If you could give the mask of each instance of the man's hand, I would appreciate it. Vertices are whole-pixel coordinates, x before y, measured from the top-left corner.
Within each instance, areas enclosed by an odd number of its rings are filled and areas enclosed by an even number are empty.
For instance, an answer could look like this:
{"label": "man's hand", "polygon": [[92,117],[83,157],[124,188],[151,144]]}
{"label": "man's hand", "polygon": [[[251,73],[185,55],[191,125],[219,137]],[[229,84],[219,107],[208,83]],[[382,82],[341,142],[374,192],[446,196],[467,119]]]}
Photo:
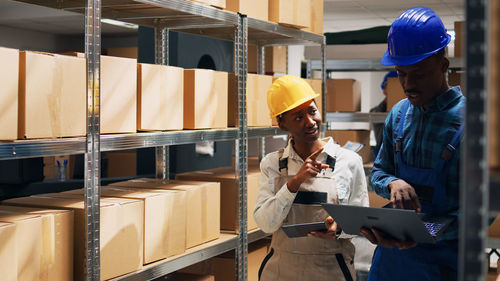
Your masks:
{"label": "man's hand", "polygon": [[329,166],[320,162],[316,160],[319,154],[322,152],[323,148],[321,148],[310,155],[304,162],[300,169],[295,176],[288,181],[287,185],[289,190],[294,193],[298,191],[301,184],[311,177],[315,177],[322,169],[330,167]]}
{"label": "man's hand", "polygon": [[383,232],[373,228],[371,229],[363,228],[360,230],[360,234],[367,238],[372,244],[378,245],[387,248],[392,248],[396,247],[400,249],[400,250],[407,249],[417,246],[417,242],[411,241],[407,241],[397,240],[392,238],[388,235]]}
{"label": "man's hand", "polygon": [[336,239],[336,234],[341,232],[340,228],[331,216],[330,216],[325,219],[325,224],[327,228],[327,231],[323,232],[322,231],[318,232],[311,232],[307,235],[309,236],[314,236],[319,238],[328,240],[332,240]]}
{"label": "man's hand", "polygon": [[391,204],[393,208],[406,209],[416,210],[417,212],[421,212],[421,206],[417,195],[414,188],[403,180],[399,179],[391,182],[388,186],[390,190],[390,198]]}

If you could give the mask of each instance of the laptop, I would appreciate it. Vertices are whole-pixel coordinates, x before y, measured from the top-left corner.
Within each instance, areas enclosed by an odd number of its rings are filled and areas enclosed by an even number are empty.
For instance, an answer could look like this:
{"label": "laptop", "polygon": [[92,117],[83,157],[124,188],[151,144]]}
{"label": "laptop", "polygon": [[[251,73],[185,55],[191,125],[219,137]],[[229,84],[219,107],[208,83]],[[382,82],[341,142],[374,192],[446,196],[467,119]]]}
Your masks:
{"label": "laptop", "polygon": [[412,240],[419,243],[435,243],[437,237],[442,234],[445,230],[457,217],[448,215],[442,216],[433,216],[426,214],[418,213],[413,210],[386,208],[375,208],[345,205],[331,204],[322,204],[323,208],[330,214],[346,234],[359,235],[361,227],[378,229],[399,240]]}

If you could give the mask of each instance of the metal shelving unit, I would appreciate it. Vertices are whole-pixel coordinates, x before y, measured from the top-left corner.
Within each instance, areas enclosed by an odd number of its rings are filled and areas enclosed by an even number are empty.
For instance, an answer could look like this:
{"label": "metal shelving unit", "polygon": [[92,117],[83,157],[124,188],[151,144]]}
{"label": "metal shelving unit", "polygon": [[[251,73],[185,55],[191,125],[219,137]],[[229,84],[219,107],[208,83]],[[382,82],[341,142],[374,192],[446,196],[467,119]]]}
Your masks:
{"label": "metal shelving unit", "polygon": [[[466,39],[463,43],[466,47],[466,81],[467,103],[465,115],[465,135],[461,150],[460,208],[461,214],[461,223],[459,227],[459,280],[486,280],[486,260],[484,256],[485,249],[490,242],[487,236],[488,218],[489,211],[488,198],[490,186],[487,156],[488,152],[487,130],[488,114],[487,106],[488,94],[488,21],[489,5],[488,1],[470,0],[466,2]],[[496,244],[494,240],[491,240],[492,244]]]}
{"label": "metal shelving unit", "polygon": [[[248,43],[257,44],[261,50],[259,58],[260,62],[264,59],[263,46],[272,45],[313,44],[320,45],[324,51],[324,36],[298,30],[259,20],[185,0],[108,0],[65,1],[35,0],[20,0],[23,2],[85,14],[85,51],[88,68],[88,100],[87,135],[83,137],[60,139],[34,140],[24,140],[0,143],[0,160],[85,153],[85,197],[87,261],[86,265],[88,280],[100,280],[99,237],[100,151],[108,151],[152,147],[156,147],[156,175],[160,178],[168,178],[168,154],[170,145],[185,144],[208,140],[212,141],[235,140],[236,156],[235,172],[237,176],[239,195],[239,235],[222,234],[220,239],[192,249],[188,249],[184,254],[148,265],[142,270],[118,278],[115,280],[150,280],[230,250],[236,250],[238,280],[243,281],[247,280],[247,244],[268,236],[260,231],[247,232],[246,187],[247,159],[247,138],[262,138],[266,136],[286,134],[276,127],[264,128],[248,128],[246,120],[246,93],[247,51]],[[168,65],[168,31],[171,30],[229,40],[234,43],[234,70],[237,89],[238,117],[238,127],[225,129],[138,133],[132,134],[100,135],[100,121],[99,117],[100,99],[100,55],[101,17],[108,18],[155,28],[155,63]],[[323,79],[323,93],[325,90],[325,79]]]}

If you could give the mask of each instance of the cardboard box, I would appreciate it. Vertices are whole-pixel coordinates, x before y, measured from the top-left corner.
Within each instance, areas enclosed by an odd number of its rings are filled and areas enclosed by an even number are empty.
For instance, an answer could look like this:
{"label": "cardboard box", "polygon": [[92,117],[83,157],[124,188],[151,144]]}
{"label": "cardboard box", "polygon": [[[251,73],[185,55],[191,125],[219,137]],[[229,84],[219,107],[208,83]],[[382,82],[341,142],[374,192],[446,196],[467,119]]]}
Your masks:
{"label": "cardboard box", "polygon": [[[287,73],[287,46],[270,46],[265,48],[265,73]],[[248,45],[248,63],[247,67],[249,73],[258,73],[258,64],[257,45]]]}
{"label": "cardboard box", "polygon": [[452,73],[448,73],[448,82],[449,86],[460,86],[461,88],[462,93],[465,95],[465,87],[464,83],[465,81],[465,77],[463,77],[464,73],[460,72],[450,72]]}
{"label": "cardboard box", "polygon": [[20,52],[19,77],[19,117],[18,138],[39,138],[62,137],[83,136],[86,132],[86,100],[87,96],[86,87],[86,61],[82,58],[51,54],[24,51]]}
{"label": "cardboard box", "polygon": [[3,64],[0,68],[0,83],[3,87],[0,87],[0,129],[0,140],[14,140],[17,138],[18,130],[18,98],[19,76],[19,51],[16,49],[12,49],[0,47],[0,60]]}
{"label": "cardboard box", "polygon": [[138,47],[119,47],[115,48],[107,48],[106,51],[106,55],[116,57],[122,57],[126,58],[137,59],[138,57]]}
{"label": "cardboard box", "polygon": [[390,201],[387,199],[378,195],[374,192],[368,192],[369,201],[369,205],[370,207],[381,208],[389,203]]}
{"label": "cardboard box", "polygon": [[[466,26],[464,21],[460,21],[462,22],[454,22],[455,35],[454,50],[454,57],[460,57],[465,56],[465,48],[463,47],[465,42],[464,43],[465,37],[465,30]],[[492,3],[495,1],[491,1]]]}
{"label": "cardboard box", "polygon": [[[225,230],[238,232],[239,226],[238,211],[239,199],[238,195],[237,182],[235,178],[235,170],[232,168],[218,168],[214,169],[177,174],[175,179],[184,180],[205,181],[220,182],[220,189],[221,187],[220,198],[220,226],[222,230]],[[247,229],[250,230],[257,228],[257,225],[253,217],[253,211],[257,198],[259,184],[260,172],[248,171],[247,178]]]}
{"label": "cardboard box", "polygon": [[[246,104],[247,112],[247,126],[252,127],[268,127],[272,125],[272,121],[267,103],[267,92],[273,81],[272,76],[252,74],[248,73],[247,78]],[[228,82],[229,93],[228,94],[228,126],[233,127],[238,127],[236,113],[239,108],[236,103],[236,99],[235,78],[234,74],[230,74]]]}
{"label": "cardboard box", "polygon": [[105,158],[106,156],[108,165],[107,167],[107,177],[119,177],[136,176],[137,172],[137,153],[134,151],[110,151],[105,153]]}
{"label": "cardboard box", "polygon": [[327,100],[326,111],[329,112],[356,112],[361,110],[361,87],[360,82],[353,79],[327,79]]}
{"label": "cardboard box", "polygon": [[227,122],[228,83],[228,73],[210,70],[200,69],[185,69],[184,74],[184,129],[191,129],[216,128],[227,128]]}
{"label": "cardboard box", "polygon": [[118,133],[135,133],[137,124],[136,116],[137,110],[137,60],[135,59],[106,56],[101,56],[101,112],[100,118],[101,125],[100,130],[101,134]]}
{"label": "cardboard box", "polygon": [[488,236],[491,237],[500,238],[500,216],[497,216],[493,223],[489,226],[488,231]]}
{"label": "cardboard box", "polygon": [[[143,208],[143,202],[136,200],[117,198],[101,198],[100,203],[100,252],[101,280],[105,280],[131,272],[142,269],[143,251],[142,245],[143,235],[143,216],[142,212]],[[74,210],[74,280],[86,280],[85,259],[85,238],[86,234],[84,231],[84,203],[80,195],[62,194],[52,194],[51,196],[25,197],[6,200],[2,203],[8,205],[42,207],[46,207],[70,210]]]}
{"label": "cardboard box", "polygon": [[[101,191],[101,197],[113,197],[134,199],[143,201],[144,209],[143,211],[144,215],[144,238],[143,242],[144,258],[143,264],[150,263],[164,258],[179,254],[184,252],[185,238],[185,231],[177,231],[180,229],[185,229],[186,218],[185,213],[185,207],[183,210],[174,209],[175,201],[178,197],[175,192],[155,192],[150,190],[129,188],[116,186],[102,186]],[[83,189],[79,189],[66,192],[66,193],[83,195]],[[181,242],[177,245],[173,245],[172,241]]]}
{"label": "cardboard box", "polygon": [[[15,225],[15,232],[14,236],[15,242],[17,261],[17,281],[28,281],[39,280],[41,271],[42,253],[42,220],[40,216],[27,214],[12,214],[0,212],[0,221],[12,223]],[[2,280],[3,278],[3,271],[2,273]]]}
{"label": "cardboard box", "polygon": [[309,0],[269,0],[269,21],[293,27],[300,28],[305,28],[310,27],[311,21],[311,6]]}
{"label": "cardboard box", "polygon": [[181,68],[161,65],[143,64],[138,64],[137,75],[137,129],[141,131],[170,130],[182,130],[183,126],[183,95],[184,85],[183,80],[184,70]]}
{"label": "cardboard box", "polygon": [[248,16],[249,17],[265,21],[268,21],[268,11],[269,9],[268,0],[226,0],[226,10],[228,10],[236,13],[240,13]]}
{"label": "cardboard box", "polygon": [[39,280],[50,281],[64,281],[73,279],[73,240],[74,216],[73,211],[67,210],[54,210],[0,205],[0,214],[10,213],[13,214],[30,214],[40,216],[42,220],[42,255],[40,276]]}
{"label": "cardboard box", "polygon": [[399,78],[395,77],[390,77],[392,78],[388,78],[386,86],[387,100],[387,112],[391,112],[390,111],[395,104],[396,104],[401,100],[407,98],[401,85]]}
{"label": "cardboard box", "polygon": [[323,35],[323,27],[324,1],[322,0],[312,0],[310,1],[311,9],[311,20],[310,27],[304,29],[307,31]]}
{"label": "cardboard box", "polygon": [[186,248],[190,248],[212,240],[218,239],[220,235],[220,184],[209,182],[197,182],[177,181],[173,180],[167,181],[163,181],[147,178],[141,178],[112,184],[112,186],[121,186],[137,188],[149,189],[157,191],[166,190],[167,192],[176,191],[181,191],[185,192],[187,209],[186,214],[188,221],[186,224]]}
{"label": "cardboard box", "polygon": [[320,79],[305,79],[311,86],[314,91],[320,95],[320,96],[315,99],[315,102],[320,113],[321,115],[323,111],[322,100],[322,80]]}
{"label": "cardboard box", "polygon": [[370,130],[328,130],[326,133],[327,136],[331,136],[335,142],[339,143],[340,146],[344,146],[348,140],[349,141],[360,143],[365,145],[358,153],[362,158],[364,164],[370,162],[371,157],[370,136]]}
{"label": "cardboard box", "polygon": [[215,276],[211,275],[192,274],[188,273],[176,272],[168,276],[166,280],[171,281],[215,281]]}
{"label": "cardboard box", "polygon": [[500,281],[500,274],[493,272],[488,272],[487,275],[487,281]]}
{"label": "cardboard box", "polygon": [[[210,259],[182,269],[181,272],[200,274],[210,274],[214,275],[217,281],[236,281],[235,268],[236,268],[234,251],[231,251]],[[261,240],[256,242],[255,242],[248,245],[248,271],[248,281],[258,281],[258,277],[259,269],[268,252],[269,242],[266,240]]]}
{"label": "cardboard box", "polygon": [[18,260],[17,255],[16,239],[15,232],[16,228],[14,224],[5,222],[0,222],[0,240],[3,243],[0,243],[0,271],[2,274],[2,280],[9,281],[17,281],[17,273],[18,269],[17,264]]}
{"label": "cardboard box", "polygon": [[192,0],[190,1],[197,2],[203,4],[208,5],[219,8],[223,9],[226,8],[226,0]]}

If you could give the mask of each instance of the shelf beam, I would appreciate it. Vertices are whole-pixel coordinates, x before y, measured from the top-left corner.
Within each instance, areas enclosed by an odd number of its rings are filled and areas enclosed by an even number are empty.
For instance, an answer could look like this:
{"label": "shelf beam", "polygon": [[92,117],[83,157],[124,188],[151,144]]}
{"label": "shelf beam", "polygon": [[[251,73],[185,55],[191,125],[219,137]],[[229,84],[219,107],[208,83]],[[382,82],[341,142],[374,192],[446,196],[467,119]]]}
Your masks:
{"label": "shelf beam", "polygon": [[[389,71],[394,70],[394,66],[384,66],[380,64],[380,59],[356,59],[354,60],[326,60],[326,71],[336,71],[338,72],[343,71]],[[450,65],[449,69],[454,70],[464,69],[464,62],[463,58],[448,58],[450,61]],[[309,60],[310,66],[310,70],[321,70],[321,60]]]}
{"label": "shelf beam", "polygon": [[388,113],[384,112],[365,113],[355,112],[349,113],[351,112],[326,112],[326,122],[363,122],[380,123],[384,123],[387,117]]}
{"label": "shelf beam", "polygon": [[236,248],[238,237],[237,235],[221,234],[221,238],[215,241],[189,249],[183,254],[150,264],[151,265],[146,265],[144,269],[113,279],[116,281],[136,281],[151,280],[165,275],[216,256]]}
{"label": "shelf beam", "polygon": [[[100,135],[100,150],[105,151],[122,150],[174,145],[190,144],[202,141],[227,141],[236,139],[238,131],[235,127],[226,129],[194,130],[163,132],[140,133],[130,134]],[[77,138],[47,139],[39,140],[24,140],[0,143],[0,159],[3,160],[50,156],[80,154],[85,153],[85,137],[79,137]],[[287,134],[276,127],[265,127],[261,128],[248,128],[248,137],[251,138]]]}

